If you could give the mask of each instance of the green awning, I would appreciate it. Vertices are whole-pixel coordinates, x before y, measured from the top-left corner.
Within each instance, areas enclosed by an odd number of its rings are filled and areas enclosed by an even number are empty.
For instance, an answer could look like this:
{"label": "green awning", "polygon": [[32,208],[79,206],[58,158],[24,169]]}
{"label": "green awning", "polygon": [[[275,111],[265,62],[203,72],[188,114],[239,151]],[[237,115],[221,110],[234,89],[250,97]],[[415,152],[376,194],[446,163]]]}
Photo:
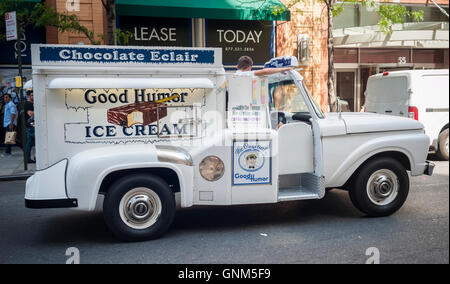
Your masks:
{"label": "green awning", "polygon": [[117,15],[130,16],[164,17],[179,18],[194,18],[217,19],[240,20],[270,20],[290,21],[290,13],[280,0],[115,0],[115,7]]}
{"label": "green awning", "polygon": [[[35,3],[39,3],[43,0],[19,0],[22,2],[28,2]],[[0,0],[0,2],[4,2],[6,0]],[[17,1],[18,3],[20,2],[18,1]]]}

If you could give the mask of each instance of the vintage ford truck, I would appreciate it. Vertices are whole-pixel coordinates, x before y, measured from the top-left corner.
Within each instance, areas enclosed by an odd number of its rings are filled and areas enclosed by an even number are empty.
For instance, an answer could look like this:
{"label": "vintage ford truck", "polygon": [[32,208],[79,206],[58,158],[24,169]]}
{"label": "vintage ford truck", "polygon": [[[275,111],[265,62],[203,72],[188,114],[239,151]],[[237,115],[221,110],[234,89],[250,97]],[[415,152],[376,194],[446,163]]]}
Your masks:
{"label": "vintage ford truck", "polygon": [[[347,189],[355,206],[369,216],[386,216],[394,213],[405,203],[409,189],[409,176],[432,174],[434,165],[426,160],[429,143],[422,124],[412,119],[367,113],[323,113],[311,97],[300,74],[295,70],[266,77],[240,76],[225,71],[221,62],[222,50],[214,48],[189,48],[33,45],[32,53],[36,135],[37,171],[26,183],[25,205],[29,208],[68,208],[90,211],[95,210],[99,195],[104,195],[103,210],[106,224],[121,241],[139,241],[157,238],[170,228],[178,206],[259,204],[323,198],[329,188]],[[293,56],[272,59],[267,66],[296,66],[296,60]]]}

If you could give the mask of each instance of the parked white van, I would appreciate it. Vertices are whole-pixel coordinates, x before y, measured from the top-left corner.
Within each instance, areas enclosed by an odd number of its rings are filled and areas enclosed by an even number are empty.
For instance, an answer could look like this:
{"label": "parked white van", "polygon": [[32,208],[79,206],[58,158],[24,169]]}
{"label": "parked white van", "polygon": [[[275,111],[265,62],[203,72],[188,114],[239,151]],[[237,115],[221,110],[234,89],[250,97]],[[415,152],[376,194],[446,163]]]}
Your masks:
{"label": "parked white van", "polygon": [[439,70],[415,70],[388,72],[377,74],[370,77],[367,84],[366,97],[364,108],[366,112],[370,112],[407,117],[420,121],[424,126],[426,134],[430,137],[430,150],[435,151],[442,159],[449,160],[449,69],[441,69]]}

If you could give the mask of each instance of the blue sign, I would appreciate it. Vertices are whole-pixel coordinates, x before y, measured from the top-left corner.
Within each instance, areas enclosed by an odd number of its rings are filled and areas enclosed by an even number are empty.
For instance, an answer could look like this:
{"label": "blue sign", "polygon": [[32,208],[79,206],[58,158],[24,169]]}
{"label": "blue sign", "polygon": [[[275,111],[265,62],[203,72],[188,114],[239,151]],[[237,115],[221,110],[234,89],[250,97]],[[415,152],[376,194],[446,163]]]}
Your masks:
{"label": "blue sign", "polygon": [[271,163],[271,141],[260,140],[258,141],[233,141],[233,163],[232,182],[233,186],[242,185],[254,185],[271,184],[271,172],[272,168]]}
{"label": "blue sign", "polygon": [[7,41],[1,42],[0,40],[0,50],[3,52],[0,52],[0,64],[9,64],[14,65],[18,63],[17,55],[17,51],[20,45],[22,56],[22,64],[31,64],[31,44],[45,43],[45,30],[41,28],[35,29],[27,28],[19,44],[15,41],[5,42]]}
{"label": "blue sign", "polygon": [[283,57],[279,57],[271,59],[270,61],[265,63],[264,68],[272,68],[291,67],[296,67],[299,65],[296,57],[292,56],[281,56]]}
{"label": "blue sign", "polygon": [[122,48],[117,48],[70,46],[40,46],[40,62],[69,62],[114,64],[121,63],[163,64],[214,64],[215,60],[214,50],[182,49],[156,49]]}

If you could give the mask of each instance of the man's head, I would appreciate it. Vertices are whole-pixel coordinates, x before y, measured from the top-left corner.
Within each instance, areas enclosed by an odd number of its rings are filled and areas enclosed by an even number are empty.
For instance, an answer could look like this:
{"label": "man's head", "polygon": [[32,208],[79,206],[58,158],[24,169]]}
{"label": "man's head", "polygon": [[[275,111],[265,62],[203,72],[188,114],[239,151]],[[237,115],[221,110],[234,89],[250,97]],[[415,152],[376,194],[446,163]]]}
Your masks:
{"label": "man's head", "polygon": [[251,71],[253,65],[253,61],[251,57],[247,56],[243,56],[239,58],[237,66],[237,69],[243,71]]}
{"label": "man's head", "polygon": [[12,99],[12,96],[10,94],[6,93],[5,95],[4,93],[4,100],[5,104],[9,103]]}
{"label": "man's head", "polygon": [[32,101],[34,101],[34,97],[33,90],[30,90],[26,92],[27,96],[28,101],[34,102]]}

